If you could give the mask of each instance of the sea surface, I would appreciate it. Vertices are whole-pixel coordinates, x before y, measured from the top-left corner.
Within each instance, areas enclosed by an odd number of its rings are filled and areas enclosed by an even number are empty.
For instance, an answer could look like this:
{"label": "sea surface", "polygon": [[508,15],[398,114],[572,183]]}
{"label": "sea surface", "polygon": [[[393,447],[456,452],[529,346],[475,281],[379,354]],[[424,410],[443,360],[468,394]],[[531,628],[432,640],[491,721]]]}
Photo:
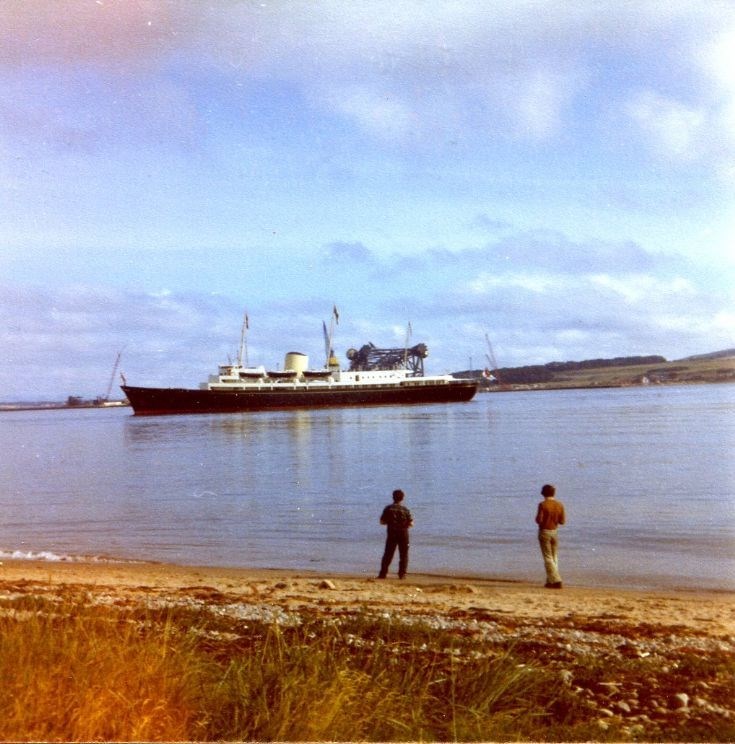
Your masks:
{"label": "sea surface", "polygon": [[385,533],[377,520],[393,489],[402,488],[414,517],[409,572],[544,582],[534,520],[541,485],[552,482],[567,510],[567,525],[560,529],[560,565],[565,584],[735,590],[735,385],[712,385],[482,394],[463,404],[212,415],[134,417],[130,408],[0,412],[0,558],[44,558],[48,560],[131,560],[242,567],[275,567],[376,575]]}

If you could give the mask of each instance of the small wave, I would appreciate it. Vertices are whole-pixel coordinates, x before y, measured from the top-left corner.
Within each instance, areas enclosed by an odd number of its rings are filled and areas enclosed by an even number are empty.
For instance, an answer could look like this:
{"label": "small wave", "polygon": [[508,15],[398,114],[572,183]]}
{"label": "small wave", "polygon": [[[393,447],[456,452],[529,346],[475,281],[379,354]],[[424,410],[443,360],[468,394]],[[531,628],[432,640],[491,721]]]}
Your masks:
{"label": "small wave", "polygon": [[57,562],[82,563],[101,563],[120,564],[141,563],[144,561],[126,560],[113,558],[108,556],[89,555],[58,554],[51,551],[44,550],[38,551],[8,550],[0,550],[0,560],[36,561]]}

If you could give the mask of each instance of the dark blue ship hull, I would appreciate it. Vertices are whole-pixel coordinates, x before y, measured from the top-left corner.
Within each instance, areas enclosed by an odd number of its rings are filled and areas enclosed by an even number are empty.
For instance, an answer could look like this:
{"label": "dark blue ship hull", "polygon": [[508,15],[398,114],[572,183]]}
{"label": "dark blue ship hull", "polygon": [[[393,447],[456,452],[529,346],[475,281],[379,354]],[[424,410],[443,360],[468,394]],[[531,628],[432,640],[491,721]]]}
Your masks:
{"label": "dark blue ship hull", "polygon": [[122,388],[136,415],[192,414],[197,413],[225,413],[279,409],[301,409],[335,407],[389,405],[406,405],[461,402],[472,400],[477,390],[477,382],[462,380],[425,380],[421,378],[412,378],[394,386],[378,385],[337,385],[326,387],[273,385],[247,390],[209,390],[174,388],[149,388],[124,385]]}

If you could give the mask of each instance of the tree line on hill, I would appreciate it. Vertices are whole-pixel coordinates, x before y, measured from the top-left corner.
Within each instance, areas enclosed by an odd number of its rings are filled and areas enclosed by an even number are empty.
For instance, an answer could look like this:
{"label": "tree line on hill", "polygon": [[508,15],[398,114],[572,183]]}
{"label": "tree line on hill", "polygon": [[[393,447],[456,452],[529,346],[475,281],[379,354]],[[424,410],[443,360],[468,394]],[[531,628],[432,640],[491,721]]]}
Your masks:
{"label": "tree line on hill", "polygon": [[506,384],[526,384],[546,382],[550,382],[558,373],[607,367],[617,367],[658,364],[666,362],[665,357],[658,355],[650,355],[648,356],[616,357],[609,359],[595,359],[579,361],[553,362],[542,365],[533,365],[515,368],[500,368],[493,373],[496,378]]}
{"label": "tree line on hill", "polygon": [[[552,362],[541,365],[531,365],[519,367],[504,367],[489,371],[497,381],[507,384],[529,384],[549,382],[560,372],[565,372],[597,368],[660,364],[667,361],[663,356],[657,355],[637,356],[618,357],[607,359],[593,359],[580,361]],[[461,372],[454,373],[454,377],[475,378],[483,374],[478,370],[469,370]]]}

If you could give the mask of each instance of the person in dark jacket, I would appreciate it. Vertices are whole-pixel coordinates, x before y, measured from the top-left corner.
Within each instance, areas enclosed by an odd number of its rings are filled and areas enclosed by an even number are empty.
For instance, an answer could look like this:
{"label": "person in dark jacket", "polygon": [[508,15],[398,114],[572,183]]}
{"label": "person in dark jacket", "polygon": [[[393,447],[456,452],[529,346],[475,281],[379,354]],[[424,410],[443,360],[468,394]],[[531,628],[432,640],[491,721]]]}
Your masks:
{"label": "person in dark jacket", "polygon": [[402,503],[405,495],[402,490],[397,489],[392,492],[393,503],[385,507],[380,518],[380,523],[387,526],[387,531],[385,547],[378,578],[385,579],[397,547],[399,552],[399,560],[398,573],[399,579],[403,579],[406,574],[408,563],[409,541],[409,528],[413,526],[413,519],[410,511]]}

